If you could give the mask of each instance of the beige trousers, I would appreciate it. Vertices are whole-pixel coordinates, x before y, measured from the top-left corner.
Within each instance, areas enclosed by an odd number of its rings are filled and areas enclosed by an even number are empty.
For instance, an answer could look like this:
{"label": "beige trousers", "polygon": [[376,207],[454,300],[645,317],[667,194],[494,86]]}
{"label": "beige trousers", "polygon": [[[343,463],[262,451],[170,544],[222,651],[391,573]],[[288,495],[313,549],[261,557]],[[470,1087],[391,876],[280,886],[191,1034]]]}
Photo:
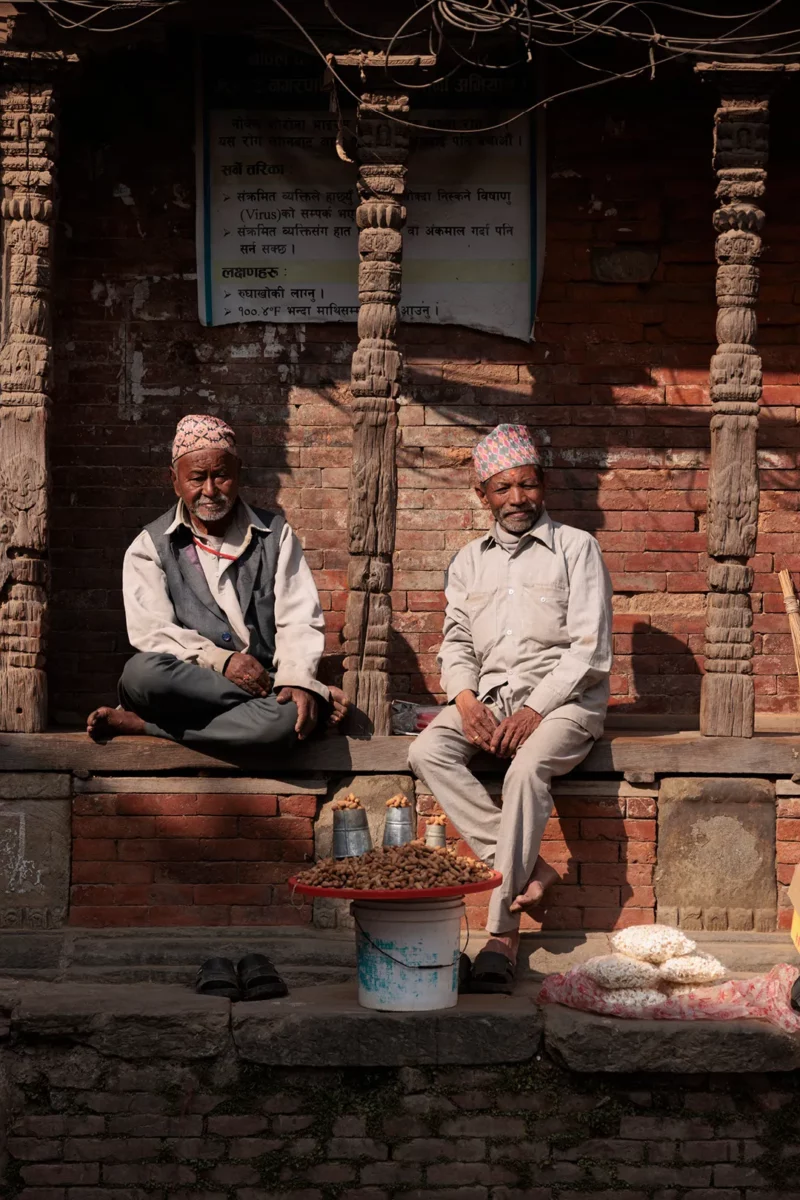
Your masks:
{"label": "beige trousers", "polygon": [[[501,809],[467,766],[478,749],[464,737],[460,715],[454,705],[448,705],[412,744],[408,764],[425,783],[457,829],[478,856],[503,874],[503,883],[491,893],[487,928],[490,933],[507,933],[519,928],[519,914],[509,912],[509,906],[523,889],[532,875],[547,820],[552,812],[551,779],[568,772],[586,757],[595,739],[574,720],[551,715],[544,719],[510,762],[503,784]],[[501,689],[490,705],[500,720],[519,708],[507,689]]]}

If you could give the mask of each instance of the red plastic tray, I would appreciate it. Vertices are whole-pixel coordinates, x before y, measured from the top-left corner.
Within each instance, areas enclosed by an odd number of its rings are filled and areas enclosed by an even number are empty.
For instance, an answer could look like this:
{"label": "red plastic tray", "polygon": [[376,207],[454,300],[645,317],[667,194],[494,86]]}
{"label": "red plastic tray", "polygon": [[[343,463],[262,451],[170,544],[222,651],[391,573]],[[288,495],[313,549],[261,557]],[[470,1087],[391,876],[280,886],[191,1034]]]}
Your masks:
{"label": "red plastic tray", "polygon": [[343,899],[368,900],[396,900],[400,901],[455,898],[459,896],[496,888],[502,882],[502,873],[495,871],[490,879],[469,884],[420,889],[365,889],[325,887],[301,884],[292,876],[288,881],[288,885],[303,895]]}

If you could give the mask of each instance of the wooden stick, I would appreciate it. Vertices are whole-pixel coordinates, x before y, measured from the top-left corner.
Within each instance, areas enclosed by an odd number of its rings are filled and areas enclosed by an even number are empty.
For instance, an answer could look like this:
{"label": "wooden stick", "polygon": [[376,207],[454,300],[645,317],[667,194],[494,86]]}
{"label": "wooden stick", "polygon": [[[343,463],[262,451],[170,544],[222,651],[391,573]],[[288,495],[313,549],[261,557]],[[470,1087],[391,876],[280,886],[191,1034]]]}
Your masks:
{"label": "wooden stick", "polygon": [[788,615],[798,678],[798,705],[800,709],[800,606],[790,572],[786,569],[782,569],[778,575],[783,594],[785,608]]}

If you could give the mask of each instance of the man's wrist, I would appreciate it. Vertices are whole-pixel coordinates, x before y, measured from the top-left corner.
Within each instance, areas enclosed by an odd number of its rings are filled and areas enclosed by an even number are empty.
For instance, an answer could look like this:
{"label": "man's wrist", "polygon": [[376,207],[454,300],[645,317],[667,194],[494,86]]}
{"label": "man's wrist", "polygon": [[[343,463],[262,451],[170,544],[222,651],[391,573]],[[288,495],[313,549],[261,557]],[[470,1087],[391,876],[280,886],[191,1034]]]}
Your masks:
{"label": "man's wrist", "polygon": [[477,699],[476,693],[470,689],[464,689],[455,697],[454,702],[459,711],[463,705],[468,705]]}

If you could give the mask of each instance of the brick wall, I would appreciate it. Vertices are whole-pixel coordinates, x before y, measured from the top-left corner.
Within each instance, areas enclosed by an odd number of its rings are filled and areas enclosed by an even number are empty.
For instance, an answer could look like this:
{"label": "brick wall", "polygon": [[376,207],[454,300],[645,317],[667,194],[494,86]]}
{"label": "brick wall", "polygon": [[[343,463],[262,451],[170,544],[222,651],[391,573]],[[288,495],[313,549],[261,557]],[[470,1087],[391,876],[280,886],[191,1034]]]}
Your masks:
{"label": "brick wall", "polygon": [[70,923],[80,926],[111,927],[149,926],[296,925],[311,923],[311,908],[298,896],[292,896],[286,881],[314,856],[313,823],[318,801],[311,795],[157,793],[82,795],[73,800],[72,885],[70,891]]}
{"label": "brick wall", "polygon": [[[469,447],[497,420],[528,421],[547,446],[551,511],[598,534],[614,578],[617,614],[612,702],[624,712],[697,712],[705,585],[704,521],[709,409],[706,381],[714,331],[713,178],[710,168],[713,96],[687,73],[671,82],[628,85],[603,92],[604,102],[559,102],[549,115],[547,255],[535,345],[443,326],[406,326],[400,335],[409,369],[401,410],[392,687],[397,695],[425,699],[440,694],[434,656],[441,629],[443,570],[453,553],[485,527],[484,515],[469,492]],[[340,634],[344,610],[350,421],[347,386],[354,326],[198,326],[195,288],[192,75],[185,45],[138,52],[89,64],[64,107],[58,259],[58,378],[51,431],[53,479],[53,629],[50,658],[54,715],[63,722],[78,721],[99,701],[110,698],[127,650],[119,586],[121,554],[138,529],[168,504],[164,465],[174,423],[186,411],[211,408],[233,422],[239,432],[254,502],[281,504],[301,535],[317,579],[328,623],[328,679],[340,670]],[[798,684],[775,570],[800,567],[796,550],[800,380],[796,279],[800,249],[796,226],[798,129],[780,96],[773,125],[760,322],[766,384],[761,436],[762,511],[755,586],[757,703],[762,711],[794,711]],[[597,282],[593,254],[632,246],[656,252],[658,265],[647,283]]]}
{"label": "brick wall", "polygon": [[394,1200],[562,1200],[798,1200],[795,1178],[797,1072],[778,1075],[584,1075],[567,1072],[545,1056],[516,1067],[346,1070],[275,1069],[219,1058],[204,1062],[136,1061],[100,1056],[85,1046],[57,1046],[45,1037],[6,1061],[17,1090],[9,1118],[7,1200],[247,1200]]}
{"label": "brick wall", "polygon": [[[547,892],[547,902],[535,915],[522,917],[521,930],[610,930],[655,922],[655,898],[653,886],[656,858],[656,835],[657,792],[624,784],[591,782],[583,794],[576,783],[563,792],[556,783],[554,790],[554,812],[547,824],[541,848],[542,857],[559,871],[560,882]],[[481,893],[465,897],[470,927],[483,929],[488,914],[487,895]],[[417,798],[421,835],[427,817],[442,810],[419,783]],[[448,843],[461,853],[473,855],[467,843],[460,840],[454,826],[447,824]],[[492,794],[500,794],[496,784]]]}

